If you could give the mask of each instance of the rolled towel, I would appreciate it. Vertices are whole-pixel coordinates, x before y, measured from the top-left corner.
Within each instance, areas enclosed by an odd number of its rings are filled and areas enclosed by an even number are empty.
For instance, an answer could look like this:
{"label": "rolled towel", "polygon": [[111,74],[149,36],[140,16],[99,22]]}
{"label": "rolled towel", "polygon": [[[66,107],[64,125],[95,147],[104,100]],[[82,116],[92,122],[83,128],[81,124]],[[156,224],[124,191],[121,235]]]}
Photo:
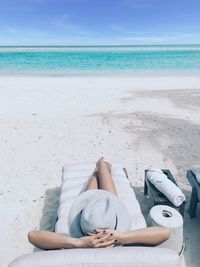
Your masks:
{"label": "rolled towel", "polygon": [[192,166],[191,170],[192,172],[195,176],[198,183],[200,183],[200,165],[196,165]]}
{"label": "rolled towel", "polygon": [[182,192],[181,189],[170,180],[167,177],[160,169],[149,169],[147,172],[147,177],[150,182],[162,193],[176,206],[178,207],[179,206],[185,201],[185,196]]}

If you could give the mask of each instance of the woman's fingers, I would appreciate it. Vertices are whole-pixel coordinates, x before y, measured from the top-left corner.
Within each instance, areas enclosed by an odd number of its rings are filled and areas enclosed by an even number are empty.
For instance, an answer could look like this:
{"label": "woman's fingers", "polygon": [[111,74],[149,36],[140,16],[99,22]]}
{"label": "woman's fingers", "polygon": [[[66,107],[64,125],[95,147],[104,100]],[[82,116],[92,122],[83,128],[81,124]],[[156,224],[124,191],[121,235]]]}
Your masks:
{"label": "woman's fingers", "polygon": [[83,247],[95,247],[93,248],[102,247],[106,247],[110,246],[111,247],[113,246],[116,239],[110,234],[101,232],[95,235],[87,236],[81,238],[83,242]]}
{"label": "woman's fingers", "polygon": [[94,233],[88,232],[89,237],[90,236],[94,236],[94,237],[99,239],[100,238],[106,235],[107,236],[108,235],[112,236],[113,235],[112,231],[102,230],[95,230],[98,232]]}
{"label": "woman's fingers", "polygon": [[105,233],[105,230],[100,229],[100,230],[97,231],[96,229],[94,232],[87,232],[88,235],[92,236],[93,234],[93,236],[101,233]]}
{"label": "woman's fingers", "polygon": [[100,247],[109,247],[114,245],[115,239],[111,240],[102,242],[96,244],[95,247],[99,248]]}
{"label": "woman's fingers", "polygon": [[88,232],[86,233],[90,236],[92,236],[96,235],[96,233],[92,233]]}
{"label": "woman's fingers", "polygon": [[102,231],[95,234],[94,237],[98,239],[102,237],[106,234],[105,230],[102,230]]}
{"label": "woman's fingers", "polygon": [[93,247],[113,247],[114,245],[115,239],[116,239],[112,233],[106,233],[106,231],[101,229],[98,233],[98,230],[97,233],[88,233],[89,237],[90,236],[92,244],[93,244]]}
{"label": "woman's fingers", "polygon": [[104,236],[100,238],[98,238],[98,243],[101,243],[106,241],[110,241],[116,239],[110,234],[104,234]]}

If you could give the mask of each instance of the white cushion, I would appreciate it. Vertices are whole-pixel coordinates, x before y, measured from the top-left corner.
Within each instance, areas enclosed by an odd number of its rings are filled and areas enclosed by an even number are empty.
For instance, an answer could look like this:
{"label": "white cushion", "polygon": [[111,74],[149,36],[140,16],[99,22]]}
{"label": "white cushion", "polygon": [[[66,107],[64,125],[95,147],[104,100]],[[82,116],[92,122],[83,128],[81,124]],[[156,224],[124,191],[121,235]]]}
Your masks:
{"label": "white cushion", "polygon": [[[58,211],[58,220],[55,228],[55,232],[60,233],[69,234],[68,223],[68,219],[69,211],[74,200],[82,191],[84,191],[93,172],[95,168],[95,164],[73,164],[71,165],[66,165],[63,169],[62,182],[60,200],[60,205]],[[120,164],[112,164],[112,175],[116,188],[119,197],[124,204],[127,208],[130,214],[132,222],[131,228],[132,230],[146,227],[146,223],[143,215],[142,215],[140,207],[138,202],[123,169]]]}
{"label": "white cushion", "polygon": [[181,260],[177,254],[172,250],[164,248],[140,247],[117,247],[115,248],[109,248],[87,249],[71,249],[52,251],[39,252],[26,255],[20,257],[14,260],[8,267],[181,267]]}

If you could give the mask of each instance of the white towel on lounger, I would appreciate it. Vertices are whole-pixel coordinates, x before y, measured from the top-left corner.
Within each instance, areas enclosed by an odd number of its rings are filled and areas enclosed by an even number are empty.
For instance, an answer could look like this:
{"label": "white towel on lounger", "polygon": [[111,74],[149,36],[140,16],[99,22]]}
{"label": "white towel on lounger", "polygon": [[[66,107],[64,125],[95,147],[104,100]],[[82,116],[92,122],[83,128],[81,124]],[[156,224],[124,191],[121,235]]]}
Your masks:
{"label": "white towel on lounger", "polygon": [[191,170],[195,176],[198,183],[200,183],[200,165],[195,165],[193,166],[192,166]]}
{"label": "white towel on lounger", "polygon": [[177,207],[181,205],[185,199],[185,195],[182,193],[181,189],[170,180],[167,177],[162,171],[162,170],[156,168],[152,168],[147,171],[147,177],[150,182],[161,192]]}

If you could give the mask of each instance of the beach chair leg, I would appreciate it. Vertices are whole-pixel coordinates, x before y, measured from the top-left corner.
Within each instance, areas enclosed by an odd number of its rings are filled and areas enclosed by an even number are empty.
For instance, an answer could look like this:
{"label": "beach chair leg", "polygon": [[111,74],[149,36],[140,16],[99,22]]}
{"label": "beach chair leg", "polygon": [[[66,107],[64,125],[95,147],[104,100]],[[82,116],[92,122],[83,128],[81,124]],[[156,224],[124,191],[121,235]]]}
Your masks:
{"label": "beach chair leg", "polygon": [[192,218],[196,217],[196,213],[197,205],[198,202],[197,193],[196,191],[193,187],[190,201],[189,211],[188,212],[191,218]]}
{"label": "beach chair leg", "polygon": [[144,195],[148,195],[148,188],[147,183],[145,178],[144,183]]}
{"label": "beach chair leg", "polygon": [[129,178],[128,173],[126,168],[123,168],[123,170],[125,174],[127,179],[129,180]]}
{"label": "beach chair leg", "polygon": [[179,209],[179,211],[182,216],[183,217],[184,217],[185,203],[187,202],[184,201],[181,205]]}

